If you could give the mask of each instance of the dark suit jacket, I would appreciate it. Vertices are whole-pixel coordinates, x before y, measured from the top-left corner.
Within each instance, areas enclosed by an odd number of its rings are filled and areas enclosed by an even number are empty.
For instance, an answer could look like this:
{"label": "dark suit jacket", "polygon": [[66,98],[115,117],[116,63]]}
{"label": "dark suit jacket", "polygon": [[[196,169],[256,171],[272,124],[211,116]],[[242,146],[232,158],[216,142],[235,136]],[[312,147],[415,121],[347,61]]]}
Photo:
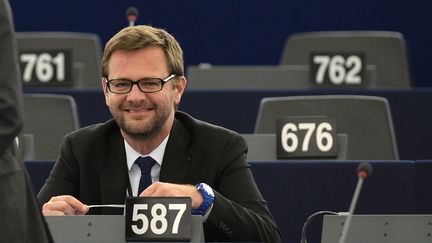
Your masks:
{"label": "dark suit jacket", "polygon": [[[209,184],[215,191],[215,200],[211,213],[204,226],[206,241],[257,241],[280,242],[280,235],[272,217],[254,181],[250,168],[246,161],[247,146],[242,137],[235,132],[197,120],[182,112],[176,112],[176,118],[167,145],[160,173],[160,181],[165,182],[184,184],[196,184],[202,182]],[[86,204],[124,203],[128,177],[124,142],[119,129],[113,119],[103,124],[92,125],[67,135],[62,146],[60,158],[56,163],[46,183],[41,190],[38,196],[41,203],[47,202],[52,196],[64,194],[73,195]],[[98,213],[107,214],[107,210]]]}
{"label": "dark suit jacket", "polygon": [[0,0],[0,233],[0,242],[22,242],[48,242],[50,238],[39,210],[27,172],[22,162],[19,158],[18,150],[14,141],[23,127],[22,120],[22,102],[21,83],[18,63],[17,46],[15,38],[10,7],[8,0]]}

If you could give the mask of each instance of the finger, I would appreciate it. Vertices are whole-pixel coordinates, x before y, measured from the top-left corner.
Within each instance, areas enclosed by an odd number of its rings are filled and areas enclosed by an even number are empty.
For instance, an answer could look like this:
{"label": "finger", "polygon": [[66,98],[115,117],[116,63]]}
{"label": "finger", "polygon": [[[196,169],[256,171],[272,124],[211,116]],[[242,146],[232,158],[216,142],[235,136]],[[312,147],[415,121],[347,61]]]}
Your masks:
{"label": "finger", "polygon": [[86,206],[84,210],[77,210],[75,211],[76,215],[85,215],[89,210],[88,206],[87,208]]}
{"label": "finger", "polygon": [[80,215],[85,214],[89,210],[88,206],[84,204],[74,197],[69,195],[62,195],[60,196],[52,197],[50,201],[51,202],[59,202],[57,201],[65,202],[71,206],[75,211],[74,215],[75,214],[79,214]]}
{"label": "finger", "polygon": [[42,214],[45,216],[62,216],[66,215],[65,213],[61,211],[47,210],[42,210]]}
{"label": "finger", "polygon": [[53,201],[55,202],[50,201],[46,203],[45,203],[42,208],[42,211],[44,215],[75,215],[75,209],[65,201]]}
{"label": "finger", "polygon": [[148,197],[153,196],[156,192],[161,183],[160,182],[156,182],[152,184],[143,191],[139,196],[142,197]]}
{"label": "finger", "polygon": [[64,216],[65,215],[64,212],[58,211],[51,211],[49,215],[54,216]]}

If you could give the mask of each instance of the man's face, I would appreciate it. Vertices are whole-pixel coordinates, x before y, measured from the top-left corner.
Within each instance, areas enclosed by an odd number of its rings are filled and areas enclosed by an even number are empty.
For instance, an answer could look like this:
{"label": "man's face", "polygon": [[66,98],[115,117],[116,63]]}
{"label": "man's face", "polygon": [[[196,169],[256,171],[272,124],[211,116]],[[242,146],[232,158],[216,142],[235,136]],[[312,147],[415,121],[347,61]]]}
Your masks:
{"label": "man's face", "polygon": [[[131,91],[126,94],[115,94],[108,91],[104,79],[102,82],[105,93],[106,103],[110,110],[112,115],[123,132],[130,136],[151,138],[163,132],[168,134],[171,128],[174,117],[175,107],[179,102],[185,87],[185,81],[184,77],[179,77],[178,85],[174,89],[173,80],[166,83],[163,87],[161,91],[154,93],[144,93],[140,91],[137,85],[133,85]],[[136,80],[153,77],[164,79],[170,75],[167,64],[167,60],[163,50],[159,47],[149,47],[147,48],[131,51],[115,51],[112,55],[109,64],[109,80],[121,78]]]}

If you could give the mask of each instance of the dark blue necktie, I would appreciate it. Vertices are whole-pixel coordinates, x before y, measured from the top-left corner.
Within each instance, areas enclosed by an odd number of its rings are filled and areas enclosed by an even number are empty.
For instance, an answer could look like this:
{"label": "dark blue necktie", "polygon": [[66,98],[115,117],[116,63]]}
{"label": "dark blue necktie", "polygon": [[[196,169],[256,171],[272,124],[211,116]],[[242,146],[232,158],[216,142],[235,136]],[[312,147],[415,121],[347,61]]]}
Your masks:
{"label": "dark blue necktie", "polygon": [[156,162],[152,157],[148,156],[146,157],[138,157],[135,162],[140,168],[141,170],[141,176],[139,184],[138,195],[136,196],[139,196],[143,190],[147,188],[148,186],[152,184],[151,171],[151,169]]}

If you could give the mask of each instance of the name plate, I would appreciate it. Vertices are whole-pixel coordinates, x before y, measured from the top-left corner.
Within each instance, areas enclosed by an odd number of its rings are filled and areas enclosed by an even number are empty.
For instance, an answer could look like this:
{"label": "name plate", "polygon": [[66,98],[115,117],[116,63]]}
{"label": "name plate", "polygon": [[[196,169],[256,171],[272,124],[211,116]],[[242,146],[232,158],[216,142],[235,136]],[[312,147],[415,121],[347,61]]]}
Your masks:
{"label": "name plate", "polygon": [[41,87],[48,86],[72,86],[72,67],[71,50],[34,50],[30,51],[22,50],[19,54],[19,58],[22,75],[23,85],[28,86],[37,86]]}
{"label": "name plate", "polygon": [[281,117],[276,120],[277,136],[277,140],[276,144],[277,148],[277,159],[298,158],[336,158],[338,154],[338,146],[336,132],[337,130],[336,121],[337,120],[325,117]]}
{"label": "name plate", "polygon": [[126,202],[125,229],[125,239],[128,241],[189,241],[191,238],[191,199],[188,197],[127,197]]}
{"label": "name plate", "polygon": [[365,68],[366,66],[364,53],[356,53],[314,52],[310,54],[310,79],[313,84],[321,86],[336,86],[340,87],[367,86],[367,81],[365,77]]}

